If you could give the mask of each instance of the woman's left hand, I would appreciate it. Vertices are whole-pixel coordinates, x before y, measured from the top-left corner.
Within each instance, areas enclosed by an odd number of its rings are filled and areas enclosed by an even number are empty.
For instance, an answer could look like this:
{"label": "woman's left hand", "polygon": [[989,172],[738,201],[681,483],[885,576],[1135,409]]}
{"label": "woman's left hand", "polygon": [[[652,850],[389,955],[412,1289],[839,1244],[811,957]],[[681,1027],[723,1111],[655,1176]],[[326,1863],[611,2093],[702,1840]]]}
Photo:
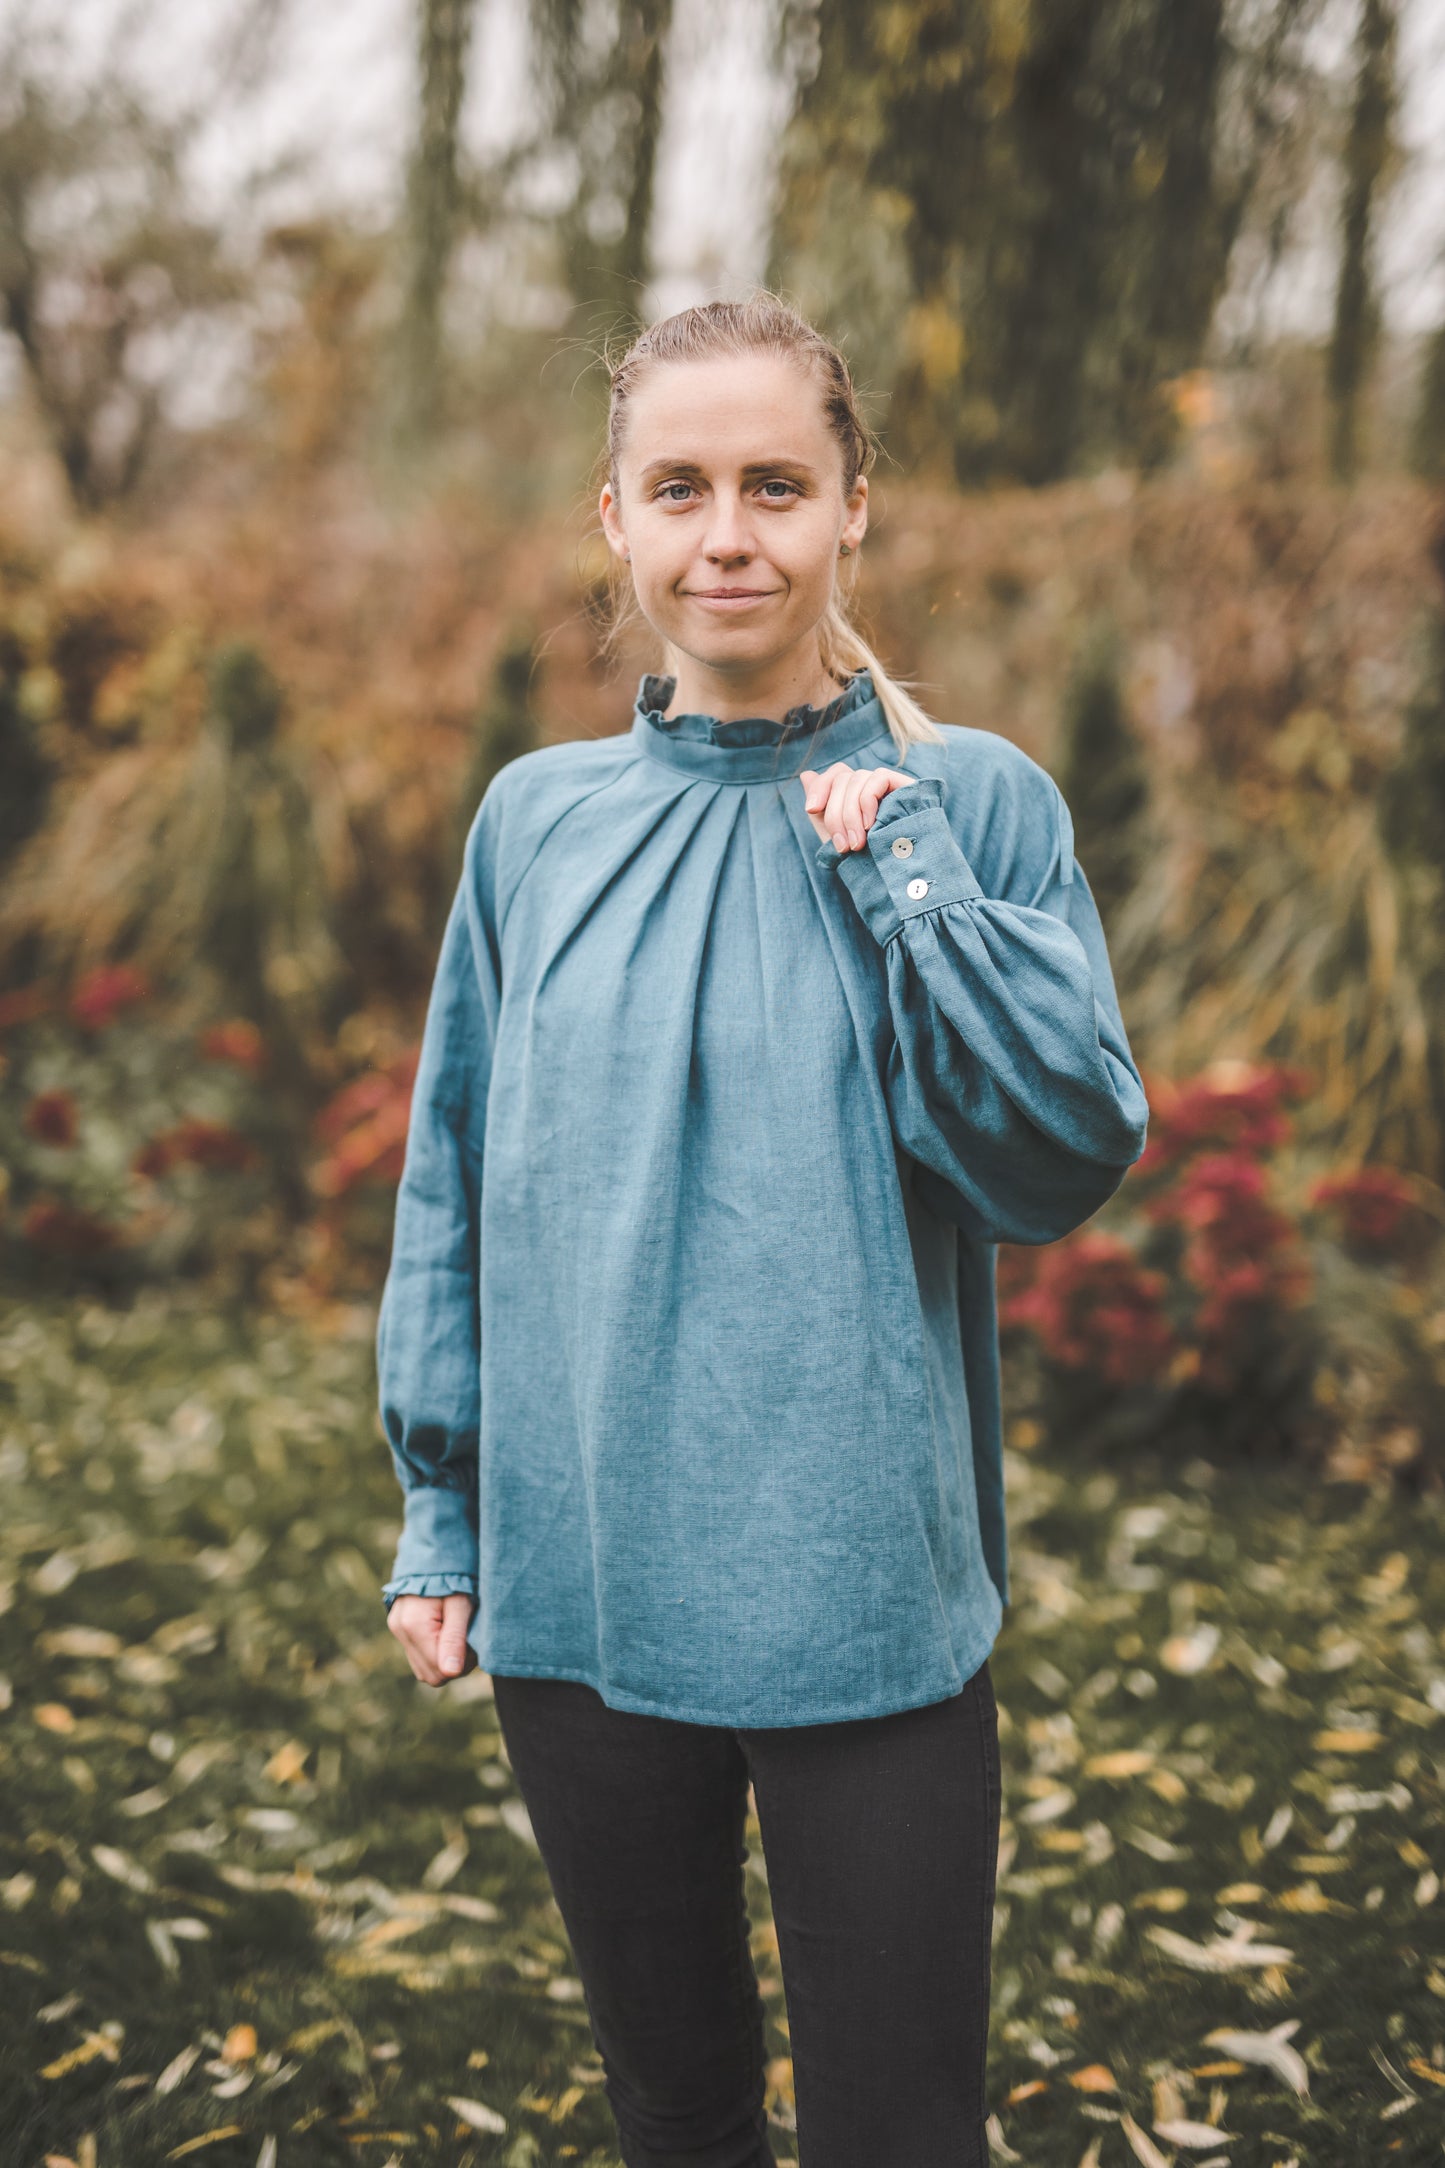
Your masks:
{"label": "woman's left hand", "polygon": [[832,841],[840,854],[861,846],[875,818],[881,799],[894,789],[917,782],[920,778],[888,768],[854,769],[839,761],[822,773],[805,769],[799,776],[805,790],[805,808],[820,839]]}

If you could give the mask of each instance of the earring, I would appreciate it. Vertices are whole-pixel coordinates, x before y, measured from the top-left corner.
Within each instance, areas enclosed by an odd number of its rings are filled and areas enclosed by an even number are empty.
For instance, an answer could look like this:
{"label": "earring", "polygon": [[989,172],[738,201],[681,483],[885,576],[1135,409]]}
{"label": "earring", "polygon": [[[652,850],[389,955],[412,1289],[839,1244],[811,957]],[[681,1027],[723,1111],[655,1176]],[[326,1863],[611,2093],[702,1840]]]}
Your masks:
{"label": "earring", "polygon": [[845,543],[840,545],[839,556],[847,556],[852,554],[852,546]]}

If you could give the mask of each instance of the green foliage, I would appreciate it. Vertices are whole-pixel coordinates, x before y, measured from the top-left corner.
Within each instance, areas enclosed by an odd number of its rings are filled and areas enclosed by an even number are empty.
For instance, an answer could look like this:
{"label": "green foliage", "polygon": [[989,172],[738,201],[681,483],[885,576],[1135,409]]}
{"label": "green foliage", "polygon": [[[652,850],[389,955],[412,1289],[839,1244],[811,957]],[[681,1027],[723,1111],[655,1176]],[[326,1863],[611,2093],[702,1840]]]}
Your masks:
{"label": "green foliage", "polygon": [[[116,1307],[67,1298],[10,1303],[0,1326],[0,1465],[9,1509],[0,1524],[0,1750],[8,1806],[0,1841],[0,2126],[19,2155],[153,2166],[201,2137],[218,2168],[252,2168],[268,2136],[285,2162],[399,2156],[419,2168],[493,2159],[549,2168],[616,2168],[616,2143],[569,1951],[480,1672],[433,1693],[410,1680],[378,1600],[400,1517],[394,1476],[373,1419],[372,1306],[339,1314],[329,1335],[185,1289]],[[1166,1438],[1130,1469],[1100,1467],[1071,1436],[1055,1451],[1016,1418],[1006,1453],[1015,1597],[990,1662],[1000,1703],[1004,1776],[988,2086],[998,2142],[1038,2168],[1127,2159],[1123,2114],[1165,2146],[1172,2121],[1212,2121],[1240,2161],[1361,2161],[1429,2157],[1445,2051],[1433,1917],[1445,1676],[1434,1626],[1444,1600],[1439,1500],[1184,1455]],[[745,1884],[767,2021],[771,2138],[780,2164],[793,2158],[786,2011],[758,1823],[749,1818]],[[1218,2028],[1289,2043],[1308,2090],[1210,2039]],[[460,2098],[508,2126],[479,2138],[451,2105]]]}

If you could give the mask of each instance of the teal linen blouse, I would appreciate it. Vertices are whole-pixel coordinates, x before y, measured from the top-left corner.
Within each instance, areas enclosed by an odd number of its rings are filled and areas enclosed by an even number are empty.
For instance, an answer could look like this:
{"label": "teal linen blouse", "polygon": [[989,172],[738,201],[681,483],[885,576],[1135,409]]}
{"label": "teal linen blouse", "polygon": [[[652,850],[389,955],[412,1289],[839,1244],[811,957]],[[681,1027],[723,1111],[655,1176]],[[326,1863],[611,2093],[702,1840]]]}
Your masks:
{"label": "teal linen blouse", "polygon": [[[467,1592],[476,1599],[469,1635],[484,1670],[579,1679],[617,1708],[739,1728],[867,1718],[954,1694],[990,1653],[1008,1597],[994,1245],[1055,1241],[1098,1210],[1145,1148],[1148,1111],[1065,801],[1046,770],[1000,734],[956,724],[900,761],[866,671],[827,707],[744,721],[664,712],[674,681],[644,675],[627,732],[515,757],[491,782],[470,830],[426,1014],[377,1338],[380,1415],[404,1495],[405,1521],[386,1595]],[[863,847],[840,857],[806,816],[800,771],[837,762],[904,769],[918,779],[886,795]]]}

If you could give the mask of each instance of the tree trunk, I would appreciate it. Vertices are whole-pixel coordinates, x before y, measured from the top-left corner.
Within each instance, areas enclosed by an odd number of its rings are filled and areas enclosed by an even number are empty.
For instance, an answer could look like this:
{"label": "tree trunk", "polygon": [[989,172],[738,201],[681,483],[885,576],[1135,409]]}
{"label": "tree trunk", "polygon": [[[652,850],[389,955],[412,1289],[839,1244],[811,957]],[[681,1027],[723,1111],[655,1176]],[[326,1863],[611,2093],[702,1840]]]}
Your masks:
{"label": "tree trunk", "polygon": [[417,133],[408,180],[405,232],[406,260],[405,297],[398,347],[399,366],[398,423],[403,440],[415,445],[433,436],[440,416],[442,377],[442,308],[455,231],[459,196],[457,129],[465,82],[474,0],[419,0],[419,108]]}
{"label": "tree trunk", "polygon": [[1390,155],[1395,98],[1396,0],[1362,0],[1356,43],[1355,93],[1347,143],[1341,218],[1341,257],[1327,375],[1330,410],[1330,467],[1336,481],[1353,481],[1360,463],[1360,403],[1378,335],[1379,312],[1372,271],[1372,228],[1380,180]]}

